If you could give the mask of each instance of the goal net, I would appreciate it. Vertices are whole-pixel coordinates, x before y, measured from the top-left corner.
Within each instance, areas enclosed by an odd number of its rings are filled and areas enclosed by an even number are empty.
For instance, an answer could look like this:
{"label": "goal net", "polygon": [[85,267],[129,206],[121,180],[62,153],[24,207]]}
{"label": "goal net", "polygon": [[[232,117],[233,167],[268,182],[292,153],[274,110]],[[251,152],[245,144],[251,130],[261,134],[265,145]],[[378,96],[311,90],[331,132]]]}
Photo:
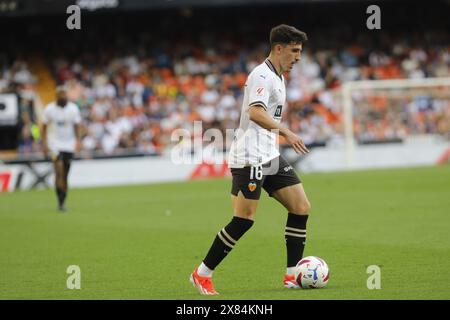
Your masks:
{"label": "goal net", "polygon": [[[411,141],[421,141],[421,144],[426,145],[431,141],[440,142],[443,146],[450,141],[450,78],[428,78],[422,79],[377,80],[369,81],[354,81],[343,84],[341,91],[343,114],[343,123],[345,147],[345,161],[347,168],[354,168],[356,159],[355,151],[366,145],[394,143],[407,143]],[[422,150],[417,150],[417,154],[421,154]]]}

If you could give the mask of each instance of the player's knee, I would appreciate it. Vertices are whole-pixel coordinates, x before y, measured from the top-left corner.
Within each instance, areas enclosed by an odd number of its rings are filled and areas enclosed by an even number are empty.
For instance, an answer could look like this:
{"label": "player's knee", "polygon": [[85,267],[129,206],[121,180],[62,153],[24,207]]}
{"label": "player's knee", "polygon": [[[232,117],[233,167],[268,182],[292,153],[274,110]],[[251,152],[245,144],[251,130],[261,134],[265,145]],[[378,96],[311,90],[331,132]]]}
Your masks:
{"label": "player's knee", "polygon": [[58,187],[62,187],[63,185],[63,180],[60,176],[56,175],[55,179],[55,183]]}
{"label": "player's knee", "polygon": [[296,203],[289,211],[292,213],[300,215],[308,215],[311,209],[311,205],[309,201],[304,201],[300,203]]}
{"label": "player's knee", "polygon": [[257,211],[251,208],[247,208],[249,209],[245,209],[238,211],[240,212],[235,212],[235,216],[246,219],[250,220],[254,220],[254,217]]}
{"label": "player's knee", "polygon": [[243,213],[245,214],[237,215],[237,216],[245,219],[252,220],[253,222],[255,214],[256,213]]}

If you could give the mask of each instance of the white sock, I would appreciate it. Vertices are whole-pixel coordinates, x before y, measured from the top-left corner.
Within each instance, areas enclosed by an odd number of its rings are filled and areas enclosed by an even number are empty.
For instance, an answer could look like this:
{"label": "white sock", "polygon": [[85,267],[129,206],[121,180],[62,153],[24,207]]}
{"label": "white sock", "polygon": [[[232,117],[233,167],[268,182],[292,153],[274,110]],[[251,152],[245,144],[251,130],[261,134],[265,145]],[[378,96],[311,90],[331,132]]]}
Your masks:
{"label": "white sock", "polygon": [[197,271],[200,276],[205,277],[212,277],[213,272],[214,271],[210,269],[202,262],[198,268]]}
{"label": "white sock", "polygon": [[291,275],[295,275],[295,271],[296,267],[288,267],[286,270],[286,274]]}

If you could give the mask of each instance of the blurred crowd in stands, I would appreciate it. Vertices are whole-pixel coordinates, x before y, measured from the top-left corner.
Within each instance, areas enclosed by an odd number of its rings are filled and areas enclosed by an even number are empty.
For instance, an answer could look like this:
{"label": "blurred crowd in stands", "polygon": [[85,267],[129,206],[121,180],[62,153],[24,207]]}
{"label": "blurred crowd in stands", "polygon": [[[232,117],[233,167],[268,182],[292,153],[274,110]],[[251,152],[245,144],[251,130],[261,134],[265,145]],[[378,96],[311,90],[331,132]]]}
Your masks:
{"label": "blurred crowd in stands", "polygon": [[[178,128],[192,130],[193,122],[201,119],[204,130],[217,127],[223,131],[238,126],[244,86],[248,73],[266,57],[270,49],[266,42],[247,43],[237,37],[204,33],[194,42],[181,40],[174,42],[162,42],[155,45],[147,33],[142,33],[137,40],[129,41],[125,35],[118,35],[113,43],[109,42],[107,47],[98,47],[94,50],[84,47],[75,55],[66,55],[62,49],[47,62],[57,84],[65,84],[69,89],[69,98],[79,106],[83,117],[82,150],[112,155],[124,151],[150,154],[161,153],[171,144],[171,133]],[[352,80],[445,77],[450,77],[450,43],[449,32],[433,32],[416,37],[385,34],[375,42],[364,34],[355,37],[351,44],[333,43],[333,38],[322,34],[309,34],[310,41],[304,45],[302,59],[287,77],[287,104],[283,110],[283,122],[302,137],[307,144],[324,144],[343,135],[342,97],[339,89],[344,82]],[[435,133],[450,136],[450,93],[448,88],[438,88],[431,96],[430,91],[403,90],[404,94],[387,91],[354,92],[355,112],[355,133],[358,141],[365,142],[402,139],[412,134]],[[24,61],[17,61],[0,69],[0,93],[15,83],[26,93],[36,80]],[[32,112],[24,112],[20,150],[26,152],[39,150],[39,134],[36,130],[36,115]],[[26,111],[26,96],[21,104]]]}
{"label": "blurred crowd in stands", "polygon": [[25,153],[40,151],[40,138],[38,122],[38,117],[34,103],[36,95],[35,85],[37,80],[35,76],[29,69],[26,61],[20,58],[16,59],[9,64],[6,55],[0,54],[0,94],[5,93],[16,93],[18,98],[18,105],[20,117],[19,124],[20,133],[18,131],[20,143],[18,152]]}

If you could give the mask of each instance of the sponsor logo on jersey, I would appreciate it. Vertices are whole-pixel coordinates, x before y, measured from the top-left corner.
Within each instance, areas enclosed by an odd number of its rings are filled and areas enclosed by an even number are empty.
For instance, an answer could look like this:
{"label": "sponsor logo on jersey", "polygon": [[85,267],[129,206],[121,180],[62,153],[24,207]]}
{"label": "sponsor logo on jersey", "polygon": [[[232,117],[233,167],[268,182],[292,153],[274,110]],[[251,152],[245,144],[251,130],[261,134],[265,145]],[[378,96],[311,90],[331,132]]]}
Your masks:
{"label": "sponsor logo on jersey", "polygon": [[248,188],[252,193],[256,188],[257,186],[255,182],[251,182],[248,184]]}
{"label": "sponsor logo on jersey", "polygon": [[289,165],[289,166],[283,168],[284,171],[286,172],[293,169],[292,166]]}
{"label": "sponsor logo on jersey", "polygon": [[282,105],[278,105],[274,115],[274,117],[281,117],[282,111]]}

